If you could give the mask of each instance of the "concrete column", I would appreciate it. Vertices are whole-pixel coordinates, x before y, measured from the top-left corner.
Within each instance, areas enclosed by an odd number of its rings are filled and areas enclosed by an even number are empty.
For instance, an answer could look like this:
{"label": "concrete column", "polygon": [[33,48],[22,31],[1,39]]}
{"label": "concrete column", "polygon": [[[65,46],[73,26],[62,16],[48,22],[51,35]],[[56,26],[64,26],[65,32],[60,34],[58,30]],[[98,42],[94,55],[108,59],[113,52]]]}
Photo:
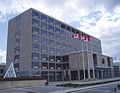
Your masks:
{"label": "concrete column", "polygon": [[86,79],[85,72],[85,68],[84,57],[84,53],[82,51],[83,63],[83,69],[84,75],[84,79]]}
{"label": "concrete column", "polygon": [[88,61],[87,59],[88,67],[88,78],[92,78],[90,76],[90,69],[89,65],[90,67],[89,60],[89,54],[87,50],[87,57]]}
{"label": "concrete column", "polygon": [[71,71],[69,69],[69,78],[71,82]]}

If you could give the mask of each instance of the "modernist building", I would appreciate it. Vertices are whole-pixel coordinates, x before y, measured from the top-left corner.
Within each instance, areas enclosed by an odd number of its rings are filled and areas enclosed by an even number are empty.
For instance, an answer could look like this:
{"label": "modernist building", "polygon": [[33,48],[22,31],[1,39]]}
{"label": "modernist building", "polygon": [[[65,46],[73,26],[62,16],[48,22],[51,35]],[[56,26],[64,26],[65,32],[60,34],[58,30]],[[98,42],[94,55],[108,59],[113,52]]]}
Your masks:
{"label": "modernist building", "polygon": [[[14,67],[16,71],[18,77],[31,76],[40,76],[45,78],[49,81],[59,81],[64,80],[64,78],[71,80],[80,80],[88,78],[108,78],[112,77],[113,73],[113,65],[112,58],[107,56],[102,55],[101,42],[100,40],[81,31],[75,28],[56,19],[40,12],[34,9],[30,9],[17,16],[9,21],[8,29],[8,33],[7,54],[7,69],[10,64],[10,63],[14,63]],[[79,37],[77,38],[72,38],[74,37]]]}
{"label": "modernist building", "polygon": [[115,62],[113,63],[114,73],[114,77],[120,77],[120,62]]}

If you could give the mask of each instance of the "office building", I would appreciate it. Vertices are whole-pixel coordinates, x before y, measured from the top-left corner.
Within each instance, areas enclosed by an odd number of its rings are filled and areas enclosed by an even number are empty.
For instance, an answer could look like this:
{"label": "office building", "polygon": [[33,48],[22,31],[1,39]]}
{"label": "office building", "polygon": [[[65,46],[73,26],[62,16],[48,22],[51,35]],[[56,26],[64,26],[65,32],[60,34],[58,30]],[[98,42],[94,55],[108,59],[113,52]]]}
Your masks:
{"label": "office building", "polygon": [[12,64],[13,62],[14,66],[17,76],[20,77],[40,76],[45,78],[49,81],[53,81],[72,80],[80,80],[88,78],[108,78],[112,77],[113,73],[113,66],[112,57],[110,57],[102,55],[101,42],[100,40],[81,31],[75,28],[56,19],[47,15],[36,10],[32,8],[22,13],[9,21],[8,29],[8,33],[7,54],[7,69],[11,62]]}

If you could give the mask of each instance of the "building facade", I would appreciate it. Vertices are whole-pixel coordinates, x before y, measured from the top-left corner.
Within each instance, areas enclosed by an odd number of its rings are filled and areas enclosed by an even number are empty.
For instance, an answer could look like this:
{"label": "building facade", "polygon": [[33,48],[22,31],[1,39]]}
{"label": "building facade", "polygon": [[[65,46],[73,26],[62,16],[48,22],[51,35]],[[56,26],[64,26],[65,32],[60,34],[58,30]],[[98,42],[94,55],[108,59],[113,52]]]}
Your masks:
{"label": "building facade", "polygon": [[114,77],[120,77],[120,62],[115,62],[113,63],[114,71]]}
{"label": "building facade", "polygon": [[[38,11],[34,9],[30,9],[17,16],[9,21],[8,30],[7,54],[7,69],[10,64],[10,63],[14,63],[14,67],[16,71],[18,77],[31,76],[40,76],[45,78],[49,81],[61,81],[65,79],[65,78],[69,80],[80,80],[88,78],[108,78],[112,77],[113,65],[112,59],[113,58],[102,55],[101,42],[100,40],[81,31],[71,26],[51,17]],[[74,33],[76,35],[80,34],[79,39],[77,38],[73,38]],[[101,75],[102,71],[104,73]]]}

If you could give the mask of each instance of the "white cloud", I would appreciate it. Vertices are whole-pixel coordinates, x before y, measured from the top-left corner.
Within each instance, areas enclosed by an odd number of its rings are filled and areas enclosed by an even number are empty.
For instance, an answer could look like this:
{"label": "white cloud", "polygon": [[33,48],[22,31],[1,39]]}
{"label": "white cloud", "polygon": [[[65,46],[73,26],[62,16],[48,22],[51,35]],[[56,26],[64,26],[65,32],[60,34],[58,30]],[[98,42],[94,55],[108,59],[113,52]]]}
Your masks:
{"label": "white cloud", "polygon": [[0,48],[0,63],[6,63],[6,51],[2,51]]}

